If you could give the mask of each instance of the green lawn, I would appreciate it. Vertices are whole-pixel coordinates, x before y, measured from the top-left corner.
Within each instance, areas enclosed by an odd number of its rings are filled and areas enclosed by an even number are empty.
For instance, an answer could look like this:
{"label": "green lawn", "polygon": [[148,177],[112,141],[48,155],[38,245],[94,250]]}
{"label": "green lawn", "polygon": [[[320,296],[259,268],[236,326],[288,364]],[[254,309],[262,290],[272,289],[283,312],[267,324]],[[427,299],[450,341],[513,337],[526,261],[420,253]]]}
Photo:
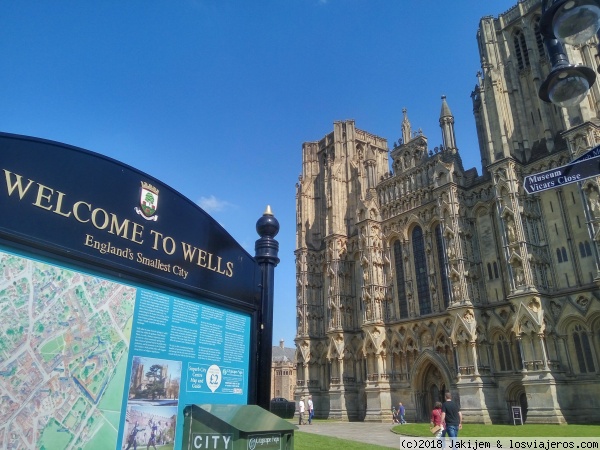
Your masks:
{"label": "green lawn", "polygon": [[[527,424],[522,426],[498,425],[466,424],[459,433],[459,437],[585,437],[600,437],[600,425],[563,425],[559,426],[548,424],[541,425],[533,424]],[[378,450],[387,449],[388,447],[374,445],[298,431],[294,431],[294,450],[311,450],[316,449],[339,450]],[[417,423],[415,424],[399,425],[394,427],[393,431],[401,435],[431,437],[428,423]],[[297,421],[289,421],[295,425]]]}
{"label": "green lawn", "polygon": [[[542,424],[526,424],[521,426],[503,425],[465,424],[459,433],[459,437],[600,437],[600,425],[564,425]],[[396,433],[409,436],[420,436],[431,437],[428,423],[414,423],[416,424],[397,425],[392,429]]]}
{"label": "green lawn", "polygon": [[354,441],[347,440],[304,432],[295,431],[294,436],[294,450],[312,450],[316,449],[339,450],[377,450],[388,449],[390,448],[376,445],[372,445]]}

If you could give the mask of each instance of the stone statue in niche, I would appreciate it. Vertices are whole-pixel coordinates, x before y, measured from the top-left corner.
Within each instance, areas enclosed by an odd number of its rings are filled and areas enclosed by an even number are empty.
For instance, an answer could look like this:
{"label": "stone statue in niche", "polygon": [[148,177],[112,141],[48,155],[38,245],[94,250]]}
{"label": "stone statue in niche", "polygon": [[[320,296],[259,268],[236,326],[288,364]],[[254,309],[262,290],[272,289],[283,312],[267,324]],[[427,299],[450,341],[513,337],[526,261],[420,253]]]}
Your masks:
{"label": "stone statue in niche", "polygon": [[473,323],[475,319],[472,311],[471,310],[467,310],[463,316],[464,321],[467,323]]}
{"label": "stone statue in niche", "polygon": [[508,216],[506,220],[507,232],[508,239],[509,243],[513,243],[516,239],[515,224],[513,219],[512,216]]}
{"label": "stone statue in niche", "polygon": [[514,270],[515,274],[515,285],[520,286],[524,284],[524,272],[523,268],[519,265],[517,265]]}
{"label": "stone statue in niche", "polygon": [[599,192],[596,188],[592,188],[588,190],[588,198],[591,214],[596,218],[600,217],[600,196]]}

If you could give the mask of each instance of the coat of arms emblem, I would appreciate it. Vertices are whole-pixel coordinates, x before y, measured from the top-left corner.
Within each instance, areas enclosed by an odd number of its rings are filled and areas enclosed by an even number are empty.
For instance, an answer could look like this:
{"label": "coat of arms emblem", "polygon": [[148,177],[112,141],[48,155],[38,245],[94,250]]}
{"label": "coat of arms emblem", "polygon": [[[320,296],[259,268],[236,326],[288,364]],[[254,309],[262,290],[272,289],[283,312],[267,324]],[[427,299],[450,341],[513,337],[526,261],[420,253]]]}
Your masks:
{"label": "coat of arms emblem", "polygon": [[146,182],[142,181],[141,183],[139,207],[135,208],[136,213],[142,216],[147,220],[151,220],[155,221],[159,218],[155,214],[157,210],[158,206],[159,189],[150,184]]}

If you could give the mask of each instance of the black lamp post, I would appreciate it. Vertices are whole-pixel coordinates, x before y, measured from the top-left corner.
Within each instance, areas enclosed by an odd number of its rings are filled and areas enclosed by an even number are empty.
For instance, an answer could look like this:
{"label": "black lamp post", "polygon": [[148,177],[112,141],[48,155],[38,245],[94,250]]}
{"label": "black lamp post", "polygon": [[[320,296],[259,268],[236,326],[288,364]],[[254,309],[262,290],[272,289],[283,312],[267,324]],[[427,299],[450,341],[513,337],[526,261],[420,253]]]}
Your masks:
{"label": "black lamp post", "polygon": [[600,30],[600,0],[542,0],[542,16],[540,22],[540,28],[552,65],[552,70],[540,87],[539,98],[546,102],[551,102],[562,107],[574,106],[582,101],[595,81],[596,75],[594,71],[587,66],[570,64],[562,44],[577,45],[585,42]]}
{"label": "black lamp post", "polygon": [[280,228],[279,223],[272,213],[269,205],[256,225],[256,230],[260,237],[255,244],[255,258],[261,268],[262,276],[261,282],[262,286],[261,307],[259,330],[259,340],[257,360],[257,405],[269,410],[270,403],[271,389],[272,347],[273,306],[274,298],[273,294],[274,288],[274,269],[280,261],[278,257],[279,243],[274,239]]}

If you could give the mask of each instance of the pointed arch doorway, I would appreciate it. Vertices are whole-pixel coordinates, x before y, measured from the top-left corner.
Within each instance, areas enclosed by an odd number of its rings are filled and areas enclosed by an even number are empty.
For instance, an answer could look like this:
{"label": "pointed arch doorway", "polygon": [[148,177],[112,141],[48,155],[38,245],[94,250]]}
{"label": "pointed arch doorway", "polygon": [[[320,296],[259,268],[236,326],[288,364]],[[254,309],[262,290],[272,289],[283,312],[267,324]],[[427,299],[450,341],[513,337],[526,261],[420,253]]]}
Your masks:
{"label": "pointed arch doorway", "polygon": [[415,403],[416,409],[415,420],[421,422],[429,422],[431,412],[436,402],[443,402],[445,394],[448,390],[448,380],[444,370],[440,369],[437,363],[429,359],[422,362],[420,370],[416,370],[416,375],[413,379],[413,384],[415,395]]}
{"label": "pointed arch doorway", "polygon": [[517,406],[521,407],[521,412],[523,423],[526,423],[528,411],[528,400],[526,392],[524,387],[522,383],[518,382],[515,382],[507,387],[505,397],[506,395],[506,400],[508,412],[508,423],[513,423],[512,407]]}

